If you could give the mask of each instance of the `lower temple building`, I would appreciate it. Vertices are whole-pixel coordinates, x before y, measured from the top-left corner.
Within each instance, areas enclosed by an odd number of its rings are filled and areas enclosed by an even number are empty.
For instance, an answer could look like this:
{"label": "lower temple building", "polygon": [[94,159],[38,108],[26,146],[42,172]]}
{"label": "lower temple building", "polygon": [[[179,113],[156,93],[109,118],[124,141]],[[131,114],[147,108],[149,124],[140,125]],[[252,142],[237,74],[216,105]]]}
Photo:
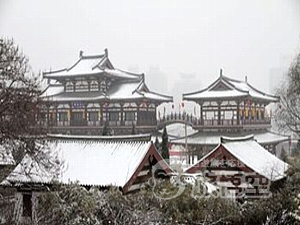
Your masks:
{"label": "lower temple building", "polygon": [[254,140],[253,135],[236,138],[221,137],[219,145],[203,157],[193,165],[186,169],[185,173],[203,173],[206,178],[213,184],[217,186],[226,188],[231,193],[233,197],[244,198],[258,198],[262,196],[270,196],[273,185],[280,185],[280,182],[285,178],[288,165],[266,150]]}
{"label": "lower temple building", "polygon": [[47,144],[52,154],[56,167],[49,163],[43,164],[41,161],[37,162],[38,157],[27,155],[22,160],[0,185],[7,189],[15,189],[15,220],[23,224],[35,224],[37,217],[35,208],[38,201],[38,196],[44,192],[52,191],[55,185],[66,185],[76,183],[87,189],[94,188],[101,190],[105,190],[111,187],[118,187],[124,194],[131,193],[138,190],[146,184],[151,177],[155,178],[163,174],[167,175],[173,171],[157,151],[151,140],[151,135],[136,135],[112,137],[93,137],[56,135],[51,137]]}

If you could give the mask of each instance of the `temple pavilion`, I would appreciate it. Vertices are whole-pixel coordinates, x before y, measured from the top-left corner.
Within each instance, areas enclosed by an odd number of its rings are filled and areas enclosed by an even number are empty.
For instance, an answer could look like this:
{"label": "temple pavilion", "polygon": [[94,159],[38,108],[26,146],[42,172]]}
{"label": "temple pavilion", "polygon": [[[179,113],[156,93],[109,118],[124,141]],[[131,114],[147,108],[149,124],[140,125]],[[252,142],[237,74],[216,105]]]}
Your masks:
{"label": "temple pavilion", "polygon": [[267,94],[257,89],[247,82],[247,76],[244,81],[232,79],[223,75],[222,70],[220,70],[220,76],[210,85],[206,88],[196,92],[183,94],[183,100],[191,101],[199,105],[200,109],[200,113],[199,118],[193,118],[190,116],[191,125],[197,132],[189,136],[187,139],[183,138],[171,141],[174,144],[179,144],[183,145],[188,144],[190,153],[200,157],[218,145],[221,136],[238,137],[253,134],[255,139],[265,148],[274,154],[278,144],[287,141],[289,137],[279,135],[271,131],[271,113],[265,108],[271,103],[275,103],[279,102],[279,97]]}
{"label": "temple pavilion", "polygon": [[157,122],[156,116],[157,106],[165,102],[172,102],[172,97],[152,92],[146,87],[144,74],[138,74],[117,69],[113,65],[109,59],[107,48],[103,54],[99,55],[85,55],[80,51],[79,58],[71,67],[55,71],[43,72],[43,76],[48,82],[47,87],[39,98],[44,103],[39,112],[38,117],[39,123],[49,128],[51,133],[80,134],[93,134],[97,135],[102,134],[104,130],[113,134],[147,133],[156,130]]}

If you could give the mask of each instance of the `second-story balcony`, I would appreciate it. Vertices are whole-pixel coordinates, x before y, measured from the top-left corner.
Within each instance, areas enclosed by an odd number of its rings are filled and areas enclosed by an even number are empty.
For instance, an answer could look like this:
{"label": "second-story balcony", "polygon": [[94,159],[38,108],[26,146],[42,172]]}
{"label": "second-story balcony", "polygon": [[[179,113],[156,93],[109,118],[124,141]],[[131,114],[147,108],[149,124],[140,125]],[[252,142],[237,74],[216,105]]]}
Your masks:
{"label": "second-story balcony", "polygon": [[202,129],[232,129],[236,128],[241,129],[256,129],[269,128],[271,125],[271,119],[270,117],[266,117],[262,119],[252,118],[245,118],[237,120],[238,119],[204,119],[202,120],[198,117],[191,115],[193,114],[179,113],[172,113],[159,118],[158,119],[158,127],[159,129],[167,125],[175,123],[183,123],[187,124],[191,126],[195,129],[201,130]]}

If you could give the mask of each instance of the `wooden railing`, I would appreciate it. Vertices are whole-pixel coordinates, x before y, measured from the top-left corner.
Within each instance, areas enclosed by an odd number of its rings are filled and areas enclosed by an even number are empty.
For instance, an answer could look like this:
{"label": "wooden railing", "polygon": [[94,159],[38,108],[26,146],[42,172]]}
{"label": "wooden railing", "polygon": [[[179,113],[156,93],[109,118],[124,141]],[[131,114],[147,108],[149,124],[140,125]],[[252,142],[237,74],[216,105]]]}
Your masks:
{"label": "wooden railing", "polygon": [[172,113],[167,115],[166,115],[159,118],[157,122],[158,128],[161,128],[170,124],[175,123],[184,123],[189,125],[195,128],[216,127],[227,127],[236,126],[255,125],[269,125],[271,124],[271,120],[270,118],[258,119],[239,119],[241,120],[233,119],[205,119],[201,121],[201,119],[192,115],[193,114],[179,113]]}

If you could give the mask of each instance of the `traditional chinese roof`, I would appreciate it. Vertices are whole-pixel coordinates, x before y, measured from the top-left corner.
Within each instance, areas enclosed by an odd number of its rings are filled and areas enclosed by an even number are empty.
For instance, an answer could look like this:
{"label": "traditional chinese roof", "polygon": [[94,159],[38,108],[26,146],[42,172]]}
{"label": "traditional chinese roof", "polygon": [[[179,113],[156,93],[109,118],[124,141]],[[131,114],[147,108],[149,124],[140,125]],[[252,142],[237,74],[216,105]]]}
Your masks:
{"label": "traditional chinese roof", "polygon": [[97,135],[75,135],[55,134],[47,134],[47,138],[48,138],[56,140],[82,140],[101,141],[145,141],[147,142],[152,141],[152,134],[144,134],[124,135],[105,136]]}
{"label": "traditional chinese roof", "polygon": [[[234,138],[241,136],[254,135],[254,139],[257,140],[258,143],[263,145],[268,144],[284,142],[289,140],[289,136],[284,136],[270,131],[264,130],[266,131],[257,131],[245,132],[233,133],[211,132],[198,132],[187,137],[187,143],[191,145],[209,145],[214,146],[218,145],[220,141],[220,137],[225,135]],[[171,140],[172,143],[177,144],[185,144],[185,138],[184,137],[175,140]]]}
{"label": "traditional chinese roof", "polygon": [[55,83],[57,84],[50,84],[40,97],[44,100],[51,101],[89,101],[108,100],[112,101],[123,100],[151,100],[161,102],[169,102],[173,100],[172,96],[168,96],[149,91],[145,84],[144,79],[139,81],[123,82],[117,82],[113,83],[109,90],[105,93],[100,91],[86,92],[64,92],[64,88],[61,84]]}
{"label": "traditional chinese roof", "polygon": [[[161,102],[166,102],[173,101],[173,97],[151,92],[145,84],[144,74],[138,74],[114,68],[109,59],[108,56],[107,50],[105,50],[105,54],[97,55],[84,56],[81,51],[80,56],[75,64],[68,68],[56,71],[44,72],[43,77],[48,79],[49,83],[40,97],[44,100],[51,101],[88,101],[109,100],[120,100],[124,99],[129,100],[151,100]],[[63,81],[67,79],[80,79],[85,77],[88,78],[108,78],[112,83],[111,85],[105,93],[100,91],[82,92],[65,92],[62,80]]]}
{"label": "traditional chinese roof", "polygon": [[284,162],[269,152],[265,149],[259,144],[255,141],[253,135],[242,137],[237,138],[221,137],[220,140],[220,144],[213,150],[201,159],[194,165],[186,169],[187,173],[194,167],[198,166],[206,159],[215,152],[218,151],[221,146],[232,155],[241,162],[241,163],[255,172],[263,176],[272,181],[275,181],[283,178],[288,167],[288,165]]}
{"label": "traditional chinese roof", "polygon": [[66,78],[87,77],[89,76],[100,77],[102,76],[107,77],[125,79],[140,79],[143,75],[125,71],[114,68],[108,57],[108,53],[105,49],[105,54],[99,55],[83,55],[82,50],[80,53],[79,58],[71,67],[58,70],[54,71],[43,72],[44,79],[45,78],[61,80]]}
{"label": "traditional chinese roof", "polygon": [[81,140],[68,139],[64,140],[56,140],[49,143],[50,148],[60,162],[64,163],[58,174],[49,173],[44,167],[39,164],[27,154],[22,161],[6,179],[5,184],[8,182],[12,184],[23,183],[38,183],[49,184],[55,181],[65,184],[72,182],[77,182],[81,185],[90,186],[115,186],[123,188],[134,182],[132,179],[136,179],[143,168],[149,164],[149,158],[151,154],[157,161],[161,161],[171,171],[167,165],[156,150],[151,141],[113,140],[89,140],[91,139]]}
{"label": "traditional chinese roof", "polygon": [[186,100],[198,101],[213,100],[228,100],[245,99],[249,98],[257,100],[264,102],[279,102],[279,97],[267,94],[255,88],[246,81],[241,81],[233,79],[223,76],[221,71],[220,77],[209,86],[202,90],[196,92],[183,94],[183,99]]}

